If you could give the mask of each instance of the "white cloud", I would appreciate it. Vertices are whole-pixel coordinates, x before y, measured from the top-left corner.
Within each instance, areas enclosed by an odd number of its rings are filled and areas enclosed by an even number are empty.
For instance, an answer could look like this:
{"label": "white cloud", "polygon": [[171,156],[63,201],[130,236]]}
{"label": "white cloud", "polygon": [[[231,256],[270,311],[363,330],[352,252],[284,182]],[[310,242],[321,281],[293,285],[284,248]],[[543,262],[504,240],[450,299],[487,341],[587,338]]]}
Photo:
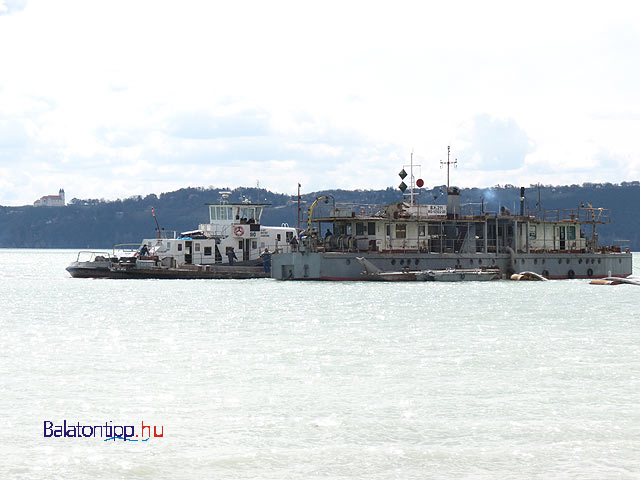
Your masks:
{"label": "white cloud", "polygon": [[[314,5],[291,1],[226,3],[192,0],[178,4],[169,0],[95,3],[78,0],[13,2],[3,1],[0,10],[0,28],[0,57],[0,166],[3,174],[0,204],[22,204],[64,187],[70,197],[114,198],[200,185],[253,185],[258,178],[264,187],[293,193],[299,180],[307,191],[322,188],[379,188],[397,184],[396,174],[414,149],[427,185],[443,184],[447,175],[438,168],[449,144],[460,163],[452,181],[461,186],[486,186],[501,183],[575,183],[578,177],[587,181],[637,180],[640,158],[634,137],[640,122],[640,67],[635,59],[640,43],[640,30],[633,21],[640,7],[624,2],[610,4],[540,2],[529,5],[498,1],[437,4],[418,2],[325,2]],[[623,160],[610,169],[603,155]]]}

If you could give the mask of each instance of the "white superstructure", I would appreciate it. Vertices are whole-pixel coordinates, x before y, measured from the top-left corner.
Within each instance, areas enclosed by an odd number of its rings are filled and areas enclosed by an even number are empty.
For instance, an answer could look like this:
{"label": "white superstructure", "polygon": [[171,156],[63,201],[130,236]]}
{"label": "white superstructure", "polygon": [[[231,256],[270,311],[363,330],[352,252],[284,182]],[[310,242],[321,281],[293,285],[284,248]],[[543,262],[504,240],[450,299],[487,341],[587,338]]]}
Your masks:
{"label": "white superstructure", "polygon": [[253,204],[247,201],[240,203],[227,203],[228,192],[222,192],[222,201],[217,204],[209,204],[209,223],[200,224],[197,230],[182,233],[171,238],[145,238],[141,245],[147,245],[150,257],[157,256],[161,263],[167,266],[227,264],[231,258],[234,262],[249,262],[258,261],[262,252],[267,248],[272,253],[288,253],[296,250],[298,242],[296,229],[285,224],[278,227],[260,225],[264,204]]}

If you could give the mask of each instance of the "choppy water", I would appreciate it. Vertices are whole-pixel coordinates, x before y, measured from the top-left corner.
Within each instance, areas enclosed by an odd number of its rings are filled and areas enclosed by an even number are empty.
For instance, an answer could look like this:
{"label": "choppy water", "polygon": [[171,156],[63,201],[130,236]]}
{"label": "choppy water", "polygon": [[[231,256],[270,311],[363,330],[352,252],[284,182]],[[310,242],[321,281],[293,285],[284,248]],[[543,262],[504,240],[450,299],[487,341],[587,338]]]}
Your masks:
{"label": "choppy water", "polygon": [[[71,279],[63,268],[76,257],[73,251],[0,250],[0,474],[1,478],[294,478],[506,478],[640,478],[640,287],[630,286],[591,286],[585,281],[396,284],[205,280],[201,281],[111,280]],[[80,424],[163,425],[164,437],[142,442],[107,441],[97,438],[43,438],[43,421],[59,424],[64,420]]]}

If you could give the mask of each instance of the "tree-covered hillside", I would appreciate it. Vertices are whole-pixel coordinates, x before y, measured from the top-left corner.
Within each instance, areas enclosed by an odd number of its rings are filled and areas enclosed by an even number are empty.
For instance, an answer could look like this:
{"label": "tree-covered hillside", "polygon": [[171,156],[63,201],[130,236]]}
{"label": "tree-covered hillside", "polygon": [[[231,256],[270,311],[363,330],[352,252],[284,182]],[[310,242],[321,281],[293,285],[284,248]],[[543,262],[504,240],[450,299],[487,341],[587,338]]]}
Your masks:
{"label": "tree-covered hillside", "polygon": [[[186,231],[196,229],[198,224],[209,221],[206,203],[218,203],[220,196],[218,192],[225,189],[184,188],[174,192],[110,201],[88,199],[84,200],[74,199],[66,207],[0,207],[0,248],[109,248],[115,244],[133,242],[155,235],[156,223],[150,211],[154,208],[160,227],[167,230]],[[601,242],[607,244],[617,240],[628,240],[631,248],[636,251],[640,250],[640,217],[634,209],[640,199],[640,182],[617,184],[592,184],[564,186],[547,186],[526,188],[526,205],[531,211],[538,210],[538,193],[543,209],[574,208],[586,203],[610,209],[612,224],[599,227]],[[239,201],[246,197],[254,202],[271,204],[263,214],[262,223],[268,225],[297,224],[297,198],[291,196],[254,188],[239,188],[232,191],[229,201]],[[463,205],[467,203],[484,204],[485,210],[498,211],[502,205],[516,213],[519,209],[519,188],[511,185],[497,186],[485,189],[461,189],[461,201]],[[384,204],[403,199],[398,189],[388,188],[384,190],[333,190],[309,193],[302,196],[303,210],[319,195],[332,195],[337,203]],[[428,204],[441,204],[445,202],[444,187],[436,187],[430,190],[422,189],[418,202]]]}

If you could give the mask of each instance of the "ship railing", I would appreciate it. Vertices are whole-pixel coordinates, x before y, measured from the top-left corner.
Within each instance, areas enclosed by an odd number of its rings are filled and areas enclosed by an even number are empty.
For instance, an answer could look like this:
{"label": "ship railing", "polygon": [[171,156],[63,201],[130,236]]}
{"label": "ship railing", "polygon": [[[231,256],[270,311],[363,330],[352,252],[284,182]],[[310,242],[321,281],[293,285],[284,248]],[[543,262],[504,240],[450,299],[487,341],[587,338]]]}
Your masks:
{"label": "ship railing", "polygon": [[588,223],[606,224],[611,223],[609,209],[588,207],[578,207],[580,208],[568,209],[552,209],[534,213],[537,220],[556,222],[565,222]]}
{"label": "ship railing", "polygon": [[319,202],[315,208],[312,221],[314,223],[318,221],[331,221],[335,219],[351,218],[360,216],[369,217],[381,214],[382,208],[380,204],[352,203],[327,203]]}
{"label": "ship railing", "polygon": [[137,253],[140,248],[141,244],[139,243],[125,243],[121,244],[117,244],[113,246],[112,252],[112,256],[117,258],[126,257],[132,257]]}
{"label": "ship railing", "polygon": [[228,236],[230,231],[230,225],[210,224],[199,224],[199,230],[203,231],[206,234],[213,236]]}
{"label": "ship railing", "polygon": [[162,229],[161,231],[160,238],[163,239],[170,240],[177,239],[178,237],[178,232],[175,230],[166,230]]}
{"label": "ship railing", "polygon": [[111,257],[111,253],[107,251],[97,251],[83,250],[78,252],[76,262],[86,262],[103,261],[99,258],[102,257],[107,260]]}

